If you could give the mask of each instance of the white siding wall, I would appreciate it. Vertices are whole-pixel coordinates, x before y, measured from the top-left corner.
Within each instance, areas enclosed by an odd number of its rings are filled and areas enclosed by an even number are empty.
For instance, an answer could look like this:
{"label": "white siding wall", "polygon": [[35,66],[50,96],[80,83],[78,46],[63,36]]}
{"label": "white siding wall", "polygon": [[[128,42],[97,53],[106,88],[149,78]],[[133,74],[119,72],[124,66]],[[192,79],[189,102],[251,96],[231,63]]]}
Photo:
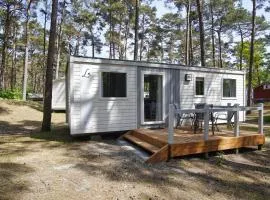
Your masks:
{"label": "white siding wall", "polygon": [[[241,107],[245,105],[244,95],[245,97],[244,90],[244,75],[231,74],[211,73],[195,71],[191,72],[192,71],[186,71],[182,70],[178,73],[180,73],[180,105],[182,109],[190,109],[195,108],[194,105],[196,103],[205,103],[217,105],[221,105],[225,106],[227,103],[236,104],[240,104]],[[223,98],[222,90],[223,84],[222,79],[236,79],[236,98]],[[205,93],[204,97],[195,97],[195,83],[196,77],[204,77],[204,85]],[[185,80],[185,74],[192,74],[192,80],[188,82],[183,80]],[[244,119],[244,113],[240,111],[240,120],[243,121]]]}
{"label": "white siding wall", "polygon": [[[71,67],[71,91],[70,95],[71,105],[70,115],[71,119],[70,129],[72,134],[106,132],[115,131],[128,130],[137,128],[137,67],[130,67],[101,64],[74,63]],[[116,72],[127,73],[127,98],[101,98],[101,72],[107,72]],[[90,73],[90,77],[83,77],[87,69]]]}
{"label": "white siding wall", "polygon": [[59,79],[54,81],[53,80],[52,97],[52,109],[55,110],[65,110],[66,108],[66,92],[65,79]]}
{"label": "white siding wall", "polygon": [[[169,103],[178,102],[182,109],[194,108],[194,103],[207,103],[217,105],[227,105],[227,103],[245,105],[244,81],[245,75],[239,71],[192,67],[189,68],[178,66],[122,61],[71,57],[69,70],[67,75],[68,91],[68,112],[70,132],[74,135],[79,134],[118,131],[135,129],[141,126],[140,111],[141,107],[140,103],[141,99],[140,93],[141,71],[162,72],[165,74],[165,118],[167,115]],[[127,98],[121,99],[122,98],[110,99],[101,97],[101,71],[108,72],[118,72],[127,73]],[[226,99],[222,97],[222,78],[236,79],[237,94],[236,98]],[[204,97],[195,97],[195,77],[204,77],[205,83],[205,93]],[[192,74],[192,81],[188,82],[183,81],[185,74]],[[86,71],[91,73],[89,77],[84,77]],[[244,120],[244,114],[240,113],[240,120]]]}

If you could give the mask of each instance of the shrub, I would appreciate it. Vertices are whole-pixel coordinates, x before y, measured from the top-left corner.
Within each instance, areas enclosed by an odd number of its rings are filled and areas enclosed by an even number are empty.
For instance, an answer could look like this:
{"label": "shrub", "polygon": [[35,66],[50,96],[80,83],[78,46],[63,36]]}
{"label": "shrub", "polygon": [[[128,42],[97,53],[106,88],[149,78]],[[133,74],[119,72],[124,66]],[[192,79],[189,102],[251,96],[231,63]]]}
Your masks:
{"label": "shrub", "polygon": [[0,98],[9,99],[21,99],[22,95],[21,96],[21,91],[18,89],[14,89],[16,90],[0,90]]}
{"label": "shrub", "polygon": [[270,123],[270,116],[264,116],[264,122],[266,123]]}

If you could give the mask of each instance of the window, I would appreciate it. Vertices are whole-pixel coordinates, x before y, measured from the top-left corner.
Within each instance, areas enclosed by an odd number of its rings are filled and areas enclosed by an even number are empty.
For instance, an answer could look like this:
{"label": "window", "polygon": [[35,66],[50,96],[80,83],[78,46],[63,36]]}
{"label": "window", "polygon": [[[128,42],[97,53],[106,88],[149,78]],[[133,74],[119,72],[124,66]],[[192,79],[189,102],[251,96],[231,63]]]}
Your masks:
{"label": "window", "polygon": [[108,72],[102,72],[102,97],[126,97],[126,83],[127,85],[126,78],[126,73]]}
{"label": "window", "polygon": [[223,79],[223,97],[236,97],[236,80],[234,79]]}
{"label": "window", "polygon": [[196,77],[195,90],[195,95],[198,96],[203,96],[204,94],[204,78],[202,77]]}

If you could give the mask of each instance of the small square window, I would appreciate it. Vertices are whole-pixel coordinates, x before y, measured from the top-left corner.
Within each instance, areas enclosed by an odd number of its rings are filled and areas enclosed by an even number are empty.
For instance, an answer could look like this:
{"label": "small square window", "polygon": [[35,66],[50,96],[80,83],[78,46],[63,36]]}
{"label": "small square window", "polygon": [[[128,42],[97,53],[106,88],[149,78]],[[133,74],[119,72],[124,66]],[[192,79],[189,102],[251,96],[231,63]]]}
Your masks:
{"label": "small square window", "polygon": [[196,97],[197,96],[203,96],[204,94],[204,78],[202,77],[196,77],[195,90]]}
{"label": "small square window", "polygon": [[108,72],[102,72],[102,97],[127,97],[126,84],[127,86],[126,77],[126,73]]}
{"label": "small square window", "polygon": [[236,97],[236,80],[234,79],[223,79],[223,97]]}

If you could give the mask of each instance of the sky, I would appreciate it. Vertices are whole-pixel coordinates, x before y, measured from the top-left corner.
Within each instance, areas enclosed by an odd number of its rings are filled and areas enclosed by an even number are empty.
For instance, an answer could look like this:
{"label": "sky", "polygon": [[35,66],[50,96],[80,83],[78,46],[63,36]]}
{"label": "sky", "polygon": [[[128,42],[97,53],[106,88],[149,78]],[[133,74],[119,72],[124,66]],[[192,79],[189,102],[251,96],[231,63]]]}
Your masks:
{"label": "sky", "polygon": [[[170,12],[176,12],[176,9],[172,10],[171,10],[168,8],[166,8],[167,6],[166,7],[163,0],[154,0],[153,3],[153,7],[154,5],[157,9],[157,16],[160,17],[164,14]],[[252,0],[242,0],[242,6],[251,12],[252,10]],[[267,18],[265,19],[270,19],[270,13],[267,13],[263,10],[265,9],[259,9],[261,10],[257,10],[257,14],[258,16],[263,15]]]}

